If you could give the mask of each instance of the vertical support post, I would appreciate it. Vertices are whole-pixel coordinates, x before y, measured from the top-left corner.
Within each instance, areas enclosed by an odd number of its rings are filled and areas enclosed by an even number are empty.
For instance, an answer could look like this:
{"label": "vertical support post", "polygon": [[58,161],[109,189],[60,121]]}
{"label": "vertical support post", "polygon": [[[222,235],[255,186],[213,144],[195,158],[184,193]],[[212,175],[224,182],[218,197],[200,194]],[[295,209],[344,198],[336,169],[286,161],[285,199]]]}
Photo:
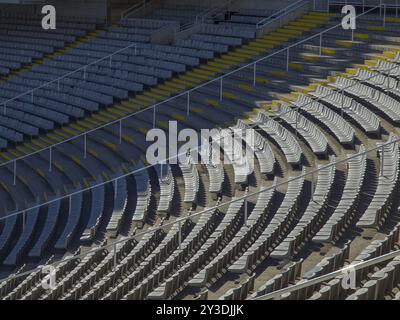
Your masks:
{"label": "vertical support post", "polygon": [[49,172],[52,172],[52,147],[50,147],[49,150]]}
{"label": "vertical support post", "polygon": [[254,63],[253,78],[253,86],[256,86],[257,82],[256,84],[257,76],[257,63]]}
{"label": "vertical support post", "polygon": [[223,99],[223,79],[221,76],[220,81],[220,101],[224,100]]}
{"label": "vertical support post", "polygon": [[314,175],[315,174],[311,173],[311,201],[314,201],[313,195],[314,197],[314,180],[313,182],[314,178]]}
{"label": "vertical support post", "polygon": [[247,198],[245,198],[244,203],[244,221],[246,228],[248,225],[248,202]]}
{"label": "vertical support post", "polygon": [[383,7],[383,26],[385,29],[386,23],[386,4],[384,4]]}
{"label": "vertical support post", "polygon": [[319,42],[319,56],[322,56],[322,33],[320,33]]}
{"label": "vertical support post", "polygon": [[379,175],[383,176],[384,174],[384,146],[382,146],[381,149],[381,174]]}
{"label": "vertical support post", "polygon": [[343,117],[344,105],[344,90],[342,87],[342,94],[341,99],[342,97],[341,102],[341,117]]}
{"label": "vertical support post", "polygon": [[118,190],[117,179],[115,179],[113,183],[114,187],[114,198],[115,200],[118,196]]}
{"label": "vertical support post", "polygon": [[327,3],[327,12],[330,13],[330,0],[328,0]]}
{"label": "vertical support post", "polygon": [[187,98],[187,117],[189,117],[190,111],[190,91],[188,91]]}
{"label": "vertical support post", "polygon": [[84,137],[84,159],[86,159],[87,155],[87,135],[85,132]]}
{"label": "vertical support post", "polygon": [[179,220],[178,223],[178,230],[179,228],[178,237],[178,241],[179,249],[181,249],[182,237],[181,224],[181,220]]}
{"label": "vertical support post", "polygon": [[286,62],[286,70],[288,73],[289,69],[289,54],[290,56],[289,47],[287,50],[286,59],[287,57]]}
{"label": "vertical support post", "polygon": [[119,123],[119,144],[122,144],[122,120],[120,120]]}
{"label": "vertical support post", "polygon": [[113,247],[114,259],[114,271],[116,270],[117,264],[117,245],[115,242],[113,246],[114,248]]}
{"label": "vertical support post", "polygon": [[14,187],[16,185],[17,169],[17,165],[16,160],[14,160],[13,165],[13,183]]}

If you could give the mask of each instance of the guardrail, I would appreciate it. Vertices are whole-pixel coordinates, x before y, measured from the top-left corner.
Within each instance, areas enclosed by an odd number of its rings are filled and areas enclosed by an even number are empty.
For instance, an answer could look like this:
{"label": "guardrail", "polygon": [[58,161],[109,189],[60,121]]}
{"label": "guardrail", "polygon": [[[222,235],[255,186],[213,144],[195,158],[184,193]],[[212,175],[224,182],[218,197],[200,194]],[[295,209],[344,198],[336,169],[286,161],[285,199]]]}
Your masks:
{"label": "guardrail", "polygon": [[[156,127],[156,111],[157,107],[162,107],[162,105],[183,97],[187,97],[187,115],[190,115],[190,94],[210,84],[214,85],[218,83],[220,100],[223,100],[223,80],[228,77],[242,71],[249,71],[253,72],[253,85],[256,86],[257,69],[257,65],[268,59],[283,53],[287,53],[287,57],[289,57],[289,50],[302,45],[311,40],[320,38],[322,40],[322,35],[336,28],[341,28],[341,23],[317,34],[297,42],[286,48],[281,49],[255,61],[240,67],[233,71],[195,87],[159,103],[101,127],[102,128],[115,124],[119,124],[120,142],[122,131],[122,121],[138,114],[149,111],[153,113],[153,126]],[[397,143],[400,139],[396,139],[391,141],[383,143],[362,153],[351,155],[348,158],[335,161],[323,166],[277,184],[276,186],[269,187],[236,199],[222,203],[220,203],[213,207],[193,214],[187,217],[179,218],[175,221],[138,233],[134,236],[119,240],[105,246],[92,249],[85,253],[71,258],[60,260],[51,265],[57,265],[61,262],[81,257],[89,253],[107,248],[112,248],[116,249],[117,244],[136,238],[147,233],[161,229],[176,223],[181,223],[191,218],[241,200],[246,200],[259,194],[288,183],[292,181],[316,174],[321,170],[343,163],[360,156],[364,156],[370,152],[375,152],[381,148]],[[147,165],[142,168],[135,170],[111,179],[109,181],[97,183],[88,188],[84,188],[78,191],[72,192],[63,196],[44,202],[23,210],[16,210],[0,218],[0,221],[12,216],[21,214],[25,217],[28,211],[63,199],[67,199],[74,195],[82,192],[89,191],[93,188],[119,180],[154,166],[155,165]],[[375,7],[357,16],[359,17],[375,10],[380,9],[380,7]],[[99,130],[99,127],[81,135],[82,136],[86,139],[89,133]],[[173,157],[166,159],[162,163],[175,159],[184,154],[180,154]],[[19,277],[37,270],[38,267],[25,273],[14,276]],[[51,169],[51,147],[50,147],[49,170]],[[250,127],[255,127],[259,124],[255,123]],[[321,54],[322,43],[320,41],[320,52]],[[371,78],[379,76],[379,74],[369,77]],[[14,174],[16,174],[16,166],[14,166]],[[323,98],[318,98],[313,101],[318,101]],[[384,159],[382,157],[381,162],[383,166]],[[345,87],[341,91],[343,96]],[[271,118],[278,118],[281,114]],[[15,164],[15,160],[9,162]],[[297,106],[297,111],[301,108]],[[77,139],[71,138],[70,141]],[[353,85],[348,86],[348,88],[352,87]],[[324,96],[327,97],[332,94]]]}

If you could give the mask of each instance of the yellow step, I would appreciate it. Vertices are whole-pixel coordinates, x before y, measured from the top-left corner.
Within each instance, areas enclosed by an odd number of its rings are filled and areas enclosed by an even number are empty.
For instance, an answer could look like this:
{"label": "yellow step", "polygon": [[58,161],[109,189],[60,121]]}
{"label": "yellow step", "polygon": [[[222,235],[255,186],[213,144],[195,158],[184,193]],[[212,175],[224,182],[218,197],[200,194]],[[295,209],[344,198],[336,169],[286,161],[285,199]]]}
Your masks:
{"label": "yellow step", "polygon": [[219,60],[219,62],[212,61],[208,62],[207,61],[207,65],[214,67],[216,67],[222,69],[230,69],[231,67],[231,65],[227,64],[226,61]]}
{"label": "yellow step", "polygon": [[223,72],[223,70],[224,69],[215,67],[208,65],[203,65],[199,67],[201,68],[197,70],[204,70],[212,72],[219,73]]}
{"label": "yellow step", "polygon": [[352,47],[353,43],[352,41],[346,40],[336,40],[336,42],[335,42],[338,46],[347,47]]}
{"label": "yellow step", "polygon": [[296,26],[288,25],[283,27],[284,29],[292,31],[296,31],[301,32],[301,33],[306,32],[310,30],[310,28],[306,27]]}
{"label": "yellow step", "polygon": [[198,68],[198,69],[193,70],[194,73],[196,73],[204,75],[209,77],[214,76],[218,73],[216,72]]}
{"label": "yellow step", "polygon": [[368,34],[360,33],[354,33],[354,39],[358,39],[365,40],[369,38],[369,35]]}
{"label": "yellow step", "polygon": [[231,52],[227,55],[234,57],[242,58],[248,60],[254,57],[251,55],[246,54],[238,52]]}
{"label": "yellow step", "polygon": [[368,26],[367,29],[371,31],[383,31],[385,30],[384,26]]}
{"label": "yellow step", "polygon": [[229,54],[224,54],[226,55],[220,56],[222,57],[218,59],[222,59],[224,61],[228,60],[228,63],[232,63],[230,64],[235,65],[239,62],[239,63],[242,62],[246,61],[246,59],[242,58],[229,56]]}
{"label": "yellow step", "polygon": [[294,36],[298,36],[302,34],[302,32],[301,31],[293,30],[285,28],[280,28],[275,31],[276,32],[279,34],[286,34]]}
{"label": "yellow step", "polygon": [[308,29],[315,28],[319,25],[318,24],[313,22],[308,22],[296,20],[297,21],[290,22],[289,25],[303,27],[307,27]]}
{"label": "yellow step", "polygon": [[396,57],[396,53],[391,51],[384,51],[382,54],[386,57],[387,57],[391,59],[395,59]]}
{"label": "yellow step", "polygon": [[151,88],[149,92],[153,92],[161,96],[169,96],[172,94],[168,91],[159,89],[160,88]]}
{"label": "yellow step", "polygon": [[148,90],[147,90],[142,93],[144,94],[142,95],[147,96],[153,99],[157,100],[161,100],[166,98],[168,96],[164,95],[161,95],[158,93],[153,92]]}
{"label": "yellow step", "polygon": [[385,21],[387,22],[396,23],[400,23],[400,18],[396,17],[386,17]]}

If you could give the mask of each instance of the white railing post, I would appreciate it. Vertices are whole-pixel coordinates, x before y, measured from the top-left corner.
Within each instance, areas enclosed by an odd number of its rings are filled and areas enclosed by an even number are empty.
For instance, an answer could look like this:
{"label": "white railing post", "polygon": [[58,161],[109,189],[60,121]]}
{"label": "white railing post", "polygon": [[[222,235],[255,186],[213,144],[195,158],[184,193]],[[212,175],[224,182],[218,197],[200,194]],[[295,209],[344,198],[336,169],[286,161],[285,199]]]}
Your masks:
{"label": "white railing post", "polygon": [[49,152],[49,172],[53,171],[52,170],[52,148],[50,145]]}
{"label": "white railing post", "polygon": [[314,196],[314,180],[313,182],[314,178],[314,174],[312,172],[311,174],[311,201],[314,201],[313,194]]}
{"label": "white railing post", "polygon": [[13,165],[13,184],[15,187],[16,183],[17,171],[17,166],[16,162],[18,161],[14,160]]}
{"label": "white railing post", "polygon": [[178,242],[179,250],[181,250],[182,237],[181,226],[181,220],[179,220],[178,223],[178,230],[179,228],[178,237]]}
{"label": "white railing post", "polygon": [[118,184],[117,186],[118,181],[117,180],[119,179],[115,179],[113,182],[114,192],[114,199],[117,199],[118,195]]}
{"label": "white railing post", "polygon": [[383,7],[383,26],[385,29],[386,23],[386,4],[384,4]]}
{"label": "white railing post", "polygon": [[119,144],[122,144],[122,120],[120,120],[119,123]]}
{"label": "white railing post", "polygon": [[257,82],[256,84],[257,78],[257,63],[254,63],[253,76],[253,86],[256,86]]}
{"label": "white railing post", "polygon": [[114,271],[116,270],[117,266],[117,245],[118,244],[114,243],[113,248],[114,258],[113,256],[114,260],[113,258],[114,262]]}
{"label": "white railing post", "polygon": [[86,159],[87,155],[87,135],[85,132],[84,137],[84,159]]}
{"label": "white railing post", "polygon": [[22,224],[23,230],[25,230],[26,220],[26,212],[25,209],[22,213]]}
{"label": "white railing post", "polygon": [[319,42],[319,56],[322,56],[322,33],[320,33]]}
{"label": "white railing post", "polygon": [[190,113],[190,91],[188,91],[187,98],[187,117],[189,117]]}
{"label": "white railing post", "polygon": [[220,81],[220,101],[224,100],[223,99],[223,79],[221,76]]}
{"label": "white railing post", "polygon": [[290,51],[289,47],[287,50],[286,59],[286,70],[288,73],[289,69],[289,56],[290,54],[289,49]]}
{"label": "white railing post", "polygon": [[344,107],[344,90],[343,87],[341,91],[342,91],[341,99],[342,97],[341,102],[341,117],[343,117]]}
{"label": "white railing post", "polygon": [[246,228],[248,225],[248,200],[249,199],[245,198],[244,203],[244,221]]}

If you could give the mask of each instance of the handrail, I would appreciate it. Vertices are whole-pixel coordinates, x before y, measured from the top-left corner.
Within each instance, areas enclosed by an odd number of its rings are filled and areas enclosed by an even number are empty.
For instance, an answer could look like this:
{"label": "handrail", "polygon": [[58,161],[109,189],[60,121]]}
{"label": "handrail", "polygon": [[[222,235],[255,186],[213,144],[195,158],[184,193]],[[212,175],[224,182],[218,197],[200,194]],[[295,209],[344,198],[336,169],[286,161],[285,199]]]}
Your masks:
{"label": "handrail", "polygon": [[256,29],[260,29],[273,22],[281,18],[289,13],[294,11],[303,5],[310,2],[310,0],[299,0],[284,8],[279,11],[272,14],[270,16],[263,19],[256,24]]}

